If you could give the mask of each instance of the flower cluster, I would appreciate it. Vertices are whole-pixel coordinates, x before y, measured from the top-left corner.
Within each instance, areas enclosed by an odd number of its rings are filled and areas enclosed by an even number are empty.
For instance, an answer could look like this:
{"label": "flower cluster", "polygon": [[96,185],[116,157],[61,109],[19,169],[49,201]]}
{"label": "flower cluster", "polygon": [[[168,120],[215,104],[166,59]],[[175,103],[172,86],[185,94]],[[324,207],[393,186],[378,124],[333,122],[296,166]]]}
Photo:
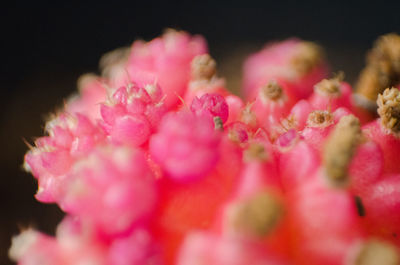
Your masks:
{"label": "flower cluster", "polygon": [[79,93],[67,101],[64,108],[52,116],[45,126],[47,135],[37,139],[25,156],[25,167],[38,181],[37,200],[46,203],[57,203],[66,214],[53,237],[29,228],[13,238],[9,256],[20,265],[65,265],[82,264],[105,265],[156,265],[167,264],[190,265],[273,265],[305,264],[399,265],[400,258],[400,93],[396,82],[400,81],[397,66],[400,53],[400,37],[394,34],[381,38],[374,48],[367,68],[379,72],[383,66],[376,61],[390,63],[391,70],[387,88],[376,87],[376,108],[370,113],[359,100],[366,90],[371,99],[371,89],[359,88],[368,79],[364,71],[358,86],[358,97],[353,97],[352,88],[340,74],[329,78],[329,69],[321,47],[313,43],[295,39],[269,44],[246,60],[244,65],[243,92],[247,102],[227,90],[223,78],[218,77],[215,60],[208,54],[206,41],[202,37],[171,30],[149,42],[135,41],[130,49],[109,54],[103,62],[103,76],[84,75],[79,82]]}

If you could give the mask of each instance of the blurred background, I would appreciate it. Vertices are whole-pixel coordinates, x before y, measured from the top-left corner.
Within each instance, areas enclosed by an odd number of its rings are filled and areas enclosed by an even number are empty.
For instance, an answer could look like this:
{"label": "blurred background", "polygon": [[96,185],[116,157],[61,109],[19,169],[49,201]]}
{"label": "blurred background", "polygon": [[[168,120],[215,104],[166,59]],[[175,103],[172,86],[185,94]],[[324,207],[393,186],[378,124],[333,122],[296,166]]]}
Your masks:
{"label": "blurred background", "polygon": [[390,3],[366,1],[349,3],[345,1],[309,1],[305,3],[298,1],[235,1],[203,1],[198,3],[191,1],[147,1],[123,3],[112,2],[74,5],[69,3],[40,5],[37,1],[17,1],[1,7],[1,59],[0,84],[2,96],[0,119],[0,164],[1,168],[0,203],[0,264],[13,264],[6,258],[12,235],[18,233],[20,227],[33,226],[52,235],[56,224],[62,219],[62,212],[55,206],[38,203],[33,197],[37,186],[35,180],[21,169],[24,154],[27,150],[23,138],[31,142],[34,136],[42,136],[45,115],[60,106],[64,98],[75,91],[77,78],[85,72],[98,72],[98,62],[102,54],[119,47],[129,45],[137,38],[148,40],[160,34],[167,27],[176,28],[203,35],[208,39],[211,55],[217,59],[219,74],[226,77],[230,88],[237,91],[240,85],[241,63],[248,54],[262,47],[265,42],[294,36],[314,41],[324,46],[333,71],[344,70],[348,82],[353,83],[364,64],[365,53],[379,35],[391,32],[400,32],[400,1]]}

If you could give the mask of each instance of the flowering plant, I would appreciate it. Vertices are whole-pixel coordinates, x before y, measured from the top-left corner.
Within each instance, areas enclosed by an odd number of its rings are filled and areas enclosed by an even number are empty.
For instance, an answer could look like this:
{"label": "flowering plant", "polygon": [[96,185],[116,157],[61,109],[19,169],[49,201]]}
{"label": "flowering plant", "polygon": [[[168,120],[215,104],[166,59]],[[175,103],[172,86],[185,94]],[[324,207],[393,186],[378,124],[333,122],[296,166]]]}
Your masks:
{"label": "flowering plant", "polygon": [[354,94],[341,74],[328,79],[329,69],[321,47],[313,43],[295,39],[269,44],[245,60],[243,81],[244,100],[228,91],[223,78],[218,77],[215,60],[209,55],[206,42],[201,36],[171,30],[149,42],[135,41],[130,49],[113,51],[104,58],[102,76],[84,75],[78,82],[79,93],[68,100],[63,108],[48,120],[45,127],[47,135],[37,139],[25,156],[25,167],[38,181],[37,200],[46,203],[57,203],[66,214],[53,237],[29,228],[14,238],[9,256],[21,265],[61,265],[84,264],[112,265],[161,264],[195,265],[296,264],[400,264],[400,115],[400,52],[400,36],[391,33],[378,39],[368,57],[367,65],[361,75]]}

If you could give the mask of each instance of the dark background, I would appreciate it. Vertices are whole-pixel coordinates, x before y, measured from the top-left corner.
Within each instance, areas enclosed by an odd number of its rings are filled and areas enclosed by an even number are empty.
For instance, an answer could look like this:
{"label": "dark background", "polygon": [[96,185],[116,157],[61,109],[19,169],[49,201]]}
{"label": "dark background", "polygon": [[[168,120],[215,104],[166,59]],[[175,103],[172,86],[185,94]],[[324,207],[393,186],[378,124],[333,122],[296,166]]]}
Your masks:
{"label": "dark background", "polygon": [[37,186],[33,178],[21,170],[23,155],[27,149],[22,139],[32,140],[34,136],[42,135],[43,116],[62,103],[63,98],[75,91],[76,81],[80,74],[98,71],[98,61],[102,54],[118,47],[128,45],[137,38],[150,39],[158,35],[167,27],[177,28],[204,35],[208,40],[211,54],[218,60],[220,73],[228,78],[228,85],[233,89],[239,88],[241,60],[250,52],[257,50],[266,41],[294,36],[316,41],[326,48],[328,58],[331,62],[333,71],[344,70],[348,81],[353,82],[364,63],[365,52],[379,35],[390,32],[400,32],[400,2],[376,2],[314,1],[310,2],[278,1],[215,1],[194,3],[190,1],[173,2],[169,1],[148,1],[121,3],[115,1],[99,2],[75,5],[71,4],[41,4],[37,1],[28,2],[20,1],[0,7],[1,50],[0,55],[1,66],[0,152],[1,177],[0,194],[0,264],[10,264],[6,258],[11,236],[19,231],[19,227],[32,225],[48,233],[53,233],[55,226],[62,218],[62,214],[56,206],[40,204],[33,198]]}

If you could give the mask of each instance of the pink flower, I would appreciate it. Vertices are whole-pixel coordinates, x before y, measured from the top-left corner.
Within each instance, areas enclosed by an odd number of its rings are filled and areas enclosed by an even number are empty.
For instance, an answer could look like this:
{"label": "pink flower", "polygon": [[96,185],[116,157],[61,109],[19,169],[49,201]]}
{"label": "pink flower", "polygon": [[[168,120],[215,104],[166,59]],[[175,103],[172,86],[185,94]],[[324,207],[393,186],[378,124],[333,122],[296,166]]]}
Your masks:
{"label": "pink flower", "polygon": [[39,187],[36,196],[38,200],[45,202],[55,202],[59,196],[59,191],[61,183],[75,162],[90,152],[99,142],[103,141],[104,136],[101,130],[97,127],[85,116],[81,114],[70,115],[66,113],[61,113],[54,117],[46,123],[45,129],[49,135],[37,139],[35,142],[36,147],[32,147],[30,151],[25,156],[25,169],[32,172],[39,182]]}
{"label": "pink flower", "polygon": [[140,146],[147,142],[151,134],[155,132],[162,117],[166,111],[162,97],[163,95],[159,86],[155,84],[148,84],[140,88],[136,84],[131,84],[125,87],[121,87],[115,91],[109,100],[102,104],[100,108],[102,119],[101,125],[113,143],[122,144],[129,144],[135,146]]}
{"label": "pink flower", "polygon": [[218,94],[210,94],[206,93],[200,98],[195,97],[192,102],[190,109],[197,115],[204,115],[208,116],[212,119],[218,117],[223,124],[227,121],[229,113],[229,108],[225,98]]}
{"label": "pink flower", "polygon": [[134,224],[144,220],[151,214],[156,202],[156,193],[155,180],[147,163],[145,156],[141,150],[125,147],[118,147],[110,145],[100,146],[93,150],[85,159],[81,159],[71,170],[63,186],[60,205],[63,210],[75,216],[80,216],[83,220],[87,220],[91,223],[102,233],[108,235],[118,234],[131,228]]}
{"label": "pink flower", "polygon": [[183,96],[186,90],[190,77],[190,64],[193,58],[197,55],[207,53],[207,45],[205,40],[200,36],[191,36],[187,33],[182,31],[168,30],[160,37],[156,38],[149,42],[139,41],[135,41],[132,46],[130,55],[127,63],[125,72],[121,73],[114,78],[111,78],[112,86],[117,86],[126,85],[131,81],[136,82],[140,85],[158,82],[166,95],[165,102],[167,108],[173,108],[177,106],[179,102],[178,96]]}
{"label": "pink flower", "polygon": [[176,113],[170,113],[165,116],[161,122],[158,133],[154,134],[151,139],[149,147],[150,153],[155,161],[159,163],[168,176],[178,181],[185,181],[191,179],[195,179],[206,176],[215,166],[219,156],[218,149],[218,144],[220,140],[220,135],[218,131],[214,129],[214,122],[205,116],[197,116],[190,112],[185,111],[181,111]]}

